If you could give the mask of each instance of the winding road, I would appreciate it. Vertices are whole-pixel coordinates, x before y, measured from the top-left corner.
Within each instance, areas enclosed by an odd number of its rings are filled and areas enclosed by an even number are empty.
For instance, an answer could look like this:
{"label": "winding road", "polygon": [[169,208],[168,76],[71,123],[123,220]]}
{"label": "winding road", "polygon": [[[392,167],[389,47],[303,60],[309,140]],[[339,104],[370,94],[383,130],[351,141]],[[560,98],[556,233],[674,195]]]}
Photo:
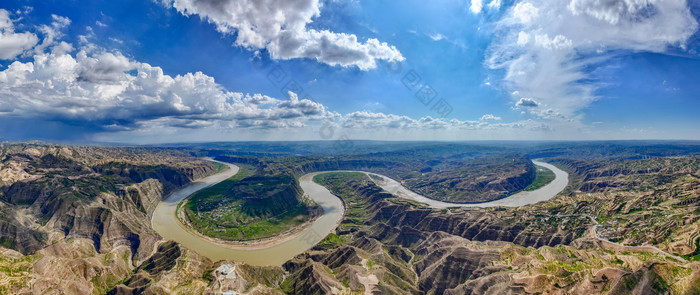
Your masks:
{"label": "winding road", "polygon": [[[334,230],[344,215],[344,209],[342,201],[327,189],[313,181],[314,176],[323,173],[340,171],[327,171],[310,173],[300,177],[299,181],[302,191],[323,208],[324,213],[308,227],[299,233],[272,243],[247,247],[243,246],[230,246],[197,236],[186,229],[177,220],[176,213],[177,205],[193,193],[222,181],[236,174],[239,169],[236,165],[215,161],[230,167],[219,173],[196,181],[173,193],[157,205],[152,218],[152,228],[166,240],[173,240],[198,253],[215,261],[222,260],[233,260],[240,261],[253,265],[280,265],[297,255],[307,250],[322,240],[326,235]],[[546,167],[555,173],[555,179],[548,184],[534,191],[523,191],[508,197],[490,202],[470,204],[459,204],[443,202],[427,198],[409,190],[393,179],[382,175],[361,171],[356,171],[379,176],[384,180],[374,181],[385,190],[397,196],[424,203],[434,208],[459,207],[494,207],[499,206],[514,207],[537,203],[551,199],[564,189],[568,183],[568,174],[554,166],[543,162],[533,161],[535,165]]]}
{"label": "winding road", "polygon": [[647,251],[657,252],[661,254],[684,263],[688,262],[687,260],[679,256],[672,254],[652,245],[632,246],[623,245],[619,243],[613,242],[600,236],[598,233],[598,229],[600,226],[599,222],[592,216],[586,214],[585,216],[589,218],[594,222],[594,226],[592,228],[592,232],[594,237],[603,243],[603,248],[612,248],[621,251],[629,250],[634,251],[638,251],[649,252]]}

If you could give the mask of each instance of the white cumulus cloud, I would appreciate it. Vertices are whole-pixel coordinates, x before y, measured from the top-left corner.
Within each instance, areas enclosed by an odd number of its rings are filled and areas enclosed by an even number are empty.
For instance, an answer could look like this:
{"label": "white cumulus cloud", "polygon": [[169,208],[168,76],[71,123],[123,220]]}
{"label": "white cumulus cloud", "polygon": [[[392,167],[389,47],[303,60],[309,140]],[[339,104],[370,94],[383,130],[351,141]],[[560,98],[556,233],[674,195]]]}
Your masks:
{"label": "white cumulus cloud", "polygon": [[403,60],[401,53],[393,46],[372,37],[362,43],[354,34],[332,32],[328,30],[319,30],[308,28],[307,25],[320,15],[320,4],[318,0],[239,0],[162,0],[166,5],[174,7],[177,11],[187,16],[197,16],[216,25],[218,31],[227,34],[236,33],[236,45],[251,49],[267,49],[272,58],[285,60],[299,58],[310,58],[332,66],[355,67],[364,70],[375,68],[377,60]]}
{"label": "white cumulus cloud", "polygon": [[471,0],[470,10],[474,13],[480,13],[483,7],[483,3],[482,0]]}
{"label": "white cumulus cloud", "polygon": [[599,0],[595,1],[585,0],[572,0],[568,6],[569,10],[576,15],[586,14],[600,20],[608,22],[611,24],[617,24],[620,20],[637,16],[642,17],[647,17],[644,14],[654,13],[658,8],[654,4],[663,1],[647,0]]}
{"label": "white cumulus cloud", "polygon": [[53,52],[34,55],[33,60],[25,63],[16,61],[0,73],[0,111],[6,116],[80,122],[105,130],[129,130],[155,123],[165,126],[196,128],[203,126],[220,125],[226,127],[291,127],[304,126],[304,121],[321,119],[329,113],[323,105],[306,99],[299,99],[292,93],[289,100],[281,100],[261,95],[227,91],[211,77],[199,72],[173,76],[165,75],[161,68],[128,59],[119,53],[100,51],[92,54],[82,49],[74,55],[64,52]]}
{"label": "white cumulus cloud", "polygon": [[[568,39],[562,35],[558,35],[551,39],[547,34],[535,35],[535,44],[547,49],[564,49],[568,48],[572,46],[572,41]],[[518,43],[520,44],[520,37],[519,35]]]}
{"label": "white cumulus cloud", "polygon": [[7,10],[0,9],[0,59],[8,60],[13,59],[24,52],[34,47],[38,42],[38,37],[34,34],[28,32],[16,33],[14,29],[14,21],[11,19],[10,14]]}
{"label": "white cumulus cloud", "polygon": [[513,9],[513,16],[522,23],[527,24],[531,22],[537,18],[539,14],[539,9],[532,4],[528,2],[521,2],[517,3]]}
{"label": "white cumulus cloud", "polygon": [[596,94],[599,84],[591,80],[590,71],[609,58],[621,53],[644,51],[664,53],[671,47],[681,49],[699,27],[685,0],[569,0],[565,1],[527,0],[514,3],[495,24],[497,36],[487,51],[486,64],[490,69],[505,69],[504,84],[510,91],[518,91],[516,106],[534,108],[535,104],[521,97],[536,97],[538,105],[546,105],[548,109],[535,112],[540,117],[567,120],[578,120],[580,111],[598,98]]}
{"label": "white cumulus cloud", "polygon": [[530,36],[528,33],[521,31],[520,31],[518,35],[517,42],[515,42],[519,45],[525,45],[529,43],[530,41]]}
{"label": "white cumulus cloud", "polygon": [[481,117],[481,121],[497,121],[501,120],[501,117],[495,116],[491,114],[486,114]]}
{"label": "white cumulus cloud", "polygon": [[522,98],[514,105],[517,107],[534,108],[539,107],[540,103],[531,98]]}
{"label": "white cumulus cloud", "polygon": [[[41,128],[40,122],[59,122],[77,127],[88,136],[93,135],[109,141],[114,136],[125,138],[139,137],[141,141],[168,140],[163,134],[176,137],[185,133],[195,136],[201,132],[247,132],[251,130],[258,132],[296,132],[306,126],[319,126],[324,121],[359,137],[367,136],[367,130],[379,130],[378,134],[391,134],[404,139],[409,137],[450,139],[458,133],[462,140],[471,134],[480,138],[491,139],[500,132],[550,132],[548,125],[531,120],[507,123],[495,123],[502,118],[490,114],[482,116],[479,120],[449,120],[427,116],[415,119],[407,116],[365,111],[352,112],[344,115],[328,110],[323,104],[307,99],[302,99],[292,92],[288,93],[288,99],[280,99],[264,95],[243,93],[228,90],[216,82],[214,78],[201,72],[168,75],[159,67],[132,59],[115,50],[108,50],[91,43],[91,39],[97,37],[89,30],[77,47],[62,40],[63,30],[72,23],[69,18],[53,15],[51,25],[37,26],[43,38],[14,55],[22,54],[26,59],[16,60],[0,72],[0,120],[37,122],[37,128]],[[16,33],[9,18],[0,24]],[[544,110],[542,117],[557,115],[552,110]]]}

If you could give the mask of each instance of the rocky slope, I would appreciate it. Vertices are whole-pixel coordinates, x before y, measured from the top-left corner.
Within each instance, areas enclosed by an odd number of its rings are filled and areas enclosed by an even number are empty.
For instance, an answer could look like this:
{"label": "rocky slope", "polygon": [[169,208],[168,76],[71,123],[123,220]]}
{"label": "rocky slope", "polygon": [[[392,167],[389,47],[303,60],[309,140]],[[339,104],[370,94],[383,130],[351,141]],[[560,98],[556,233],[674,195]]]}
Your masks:
{"label": "rocky slope", "polygon": [[[519,209],[466,210],[462,209],[432,210],[411,202],[394,198],[383,192],[361,174],[332,174],[322,176],[319,180],[331,187],[333,192],[343,198],[348,212],[336,234],[332,234],[314,248],[286,263],[283,267],[288,275],[277,277],[284,282],[259,283],[265,290],[274,289],[290,294],[345,294],[349,293],[402,294],[526,294],[534,293],[555,294],[657,294],[661,293],[688,294],[699,291],[700,279],[700,262],[682,262],[656,251],[646,249],[609,247],[596,237],[592,219],[576,209],[589,204],[574,201],[569,197],[561,197],[550,203],[537,204]],[[247,288],[230,289],[241,292],[255,290],[250,284]]]}
{"label": "rocky slope", "polygon": [[[274,177],[255,176],[244,179],[233,189],[238,197],[244,201],[240,209],[252,216],[271,215],[278,215],[286,212],[288,208],[292,208],[301,205],[303,192],[298,182],[290,176],[283,175]],[[266,187],[264,190],[256,190],[256,187],[262,187]]]}
{"label": "rocky slope", "polygon": [[575,200],[580,204],[578,208],[564,207],[568,212],[590,214],[600,222],[599,234],[613,241],[628,245],[651,244],[674,254],[694,256],[700,254],[697,244],[700,240],[700,197],[700,157],[691,156],[687,157],[657,158],[642,160],[615,160],[603,161],[559,160],[561,166],[577,173],[575,187],[570,190],[568,198],[561,201]]}
{"label": "rocky slope", "polygon": [[[156,149],[65,147],[38,145],[1,145],[0,156],[0,293],[77,294],[217,294],[231,290],[241,294],[618,294],[700,294],[700,202],[700,158],[693,156],[642,159],[560,158],[550,161],[570,172],[573,181],[565,193],[547,202],[519,208],[466,209],[450,208],[436,210],[385,193],[362,174],[329,174],[318,177],[345,202],[346,213],[337,230],[311,249],[278,267],[254,267],[229,261],[212,262],[175,243],[160,240],[149,227],[150,214],[160,198],[179,185],[213,171],[213,167],[189,157],[186,152]],[[439,175],[451,166],[447,151],[439,161],[414,165],[410,170],[425,170],[411,175]],[[305,167],[307,159],[262,161],[261,172],[286,162],[292,167]],[[382,156],[382,165],[417,153],[407,152],[394,159]],[[379,168],[401,174],[404,168],[387,165]],[[502,172],[508,167],[484,166]],[[302,169],[326,168],[324,163]],[[479,182],[469,177],[463,183]],[[438,181],[425,187],[440,186]]]}
{"label": "rocky slope", "polygon": [[[285,263],[282,268],[253,268],[232,264],[212,273],[213,279],[206,292],[230,290],[246,294],[348,294],[352,293],[399,294],[694,294],[700,291],[700,262],[694,261],[697,227],[697,158],[685,157],[671,159],[627,160],[619,162],[628,169],[618,170],[614,161],[580,162],[559,161],[576,179],[567,194],[548,202],[520,208],[468,209],[430,209],[416,203],[394,198],[377,187],[361,174],[336,174],[323,176],[321,180],[343,199],[348,210],[338,230],[312,249]],[[619,242],[630,245],[654,241],[641,233],[655,237],[660,248],[688,258],[689,262],[680,261],[653,249],[618,246],[602,241],[596,236],[623,237]],[[250,278],[250,272],[264,274],[265,280]],[[593,218],[602,223],[597,230]],[[657,212],[666,219],[655,219]]]}
{"label": "rocky slope", "polygon": [[503,198],[524,189],[534,181],[536,176],[536,168],[528,158],[516,156],[512,157],[488,157],[465,161],[450,169],[425,172],[419,177],[404,179],[405,185],[409,188],[423,195],[442,201],[461,203],[466,202],[484,202]]}
{"label": "rocky slope", "polygon": [[156,252],[132,271],[133,274],[129,276],[120,284],[108,291],[107,294],[170,294],[176,292],[182,294],[201,294],[211,282],[206,277],[213,269],[214,265],[211,261],[198,255],[195,252],[182,248],[176,242],[169,241],[159,244]]}
{"label": "rocky slope", "polygon": [[103,292],[125,278],[137,266],[151,255],[160,238],[150,227],[150,215],[159,201],[172,190],[197,178],[214,172],[214,165],[191,158],[185,154],[154,149],[150,151],[118,148],[65,147],[46,145],[20,145],[0,146],[0,173],[3,177],[0,189],[0,241],[4,247],[16,250],[36,261],[32,264],[31,283],[33,291],[47,294],[63,291],[70,293],[84,293],[86,289],[96,293]]}
{"label": "rocky slope", "polygon": [[259,158],[220,155],[215,158],[221,161],[254,165],[261,174],[274,174],[284,171],[298,177],[305,174],[318,171],[351,170],[368,171],[385,175],[402,182],[407,187],[428,197],[439,200],[459,203],[472,202],[483,202],[502,198],[524,189],[533,182],[536,176],[536,169],[528,158],[518,154],[499,153],[495,155],[474,153],[462,154],[457,150],[448,153],[429,156],[424,153],[410,152],[400,152],[388,154],[376,154],[358,155],[350,157],[331,156],[321,157],[316,156],[271,158]]}
{"label": "rocky slope", "polygon": [[[321,244],[308,253],[286,264],[285,268],[292,273],[291,278],[298,272],[313,274],[319,263],[331,271],[335,276],[299,275],[303,280],[293,283],[304,289],[319,289],[321,294],[335,290],[358,291],[369,288],[366,284],[359,283],[362,277],[375,276],[380,283],[370,287],[380,292],[399,293],[410,289],[412,293],[442,294],[468,281],[488,274],[505,271],[508,267],[493,267],[493,262],[500,259],[500,251],[475,241],[499,241],[495,245],[506,245],[510,242],[526,247],[554,246],[569,243],[586,231],[587,223],[586,219],[556,220],[542,221],[539,215],[545,216],[546,212],[532,212],[525,218],[503,210],[468,210],[460,209],[437,211],[403,200],[396,199],[382,191],[361,174],[339,176],[327,175],[323,181],[335,188],[334,193],[343,197],[349,212],[362,208],[368,213],[362,218],[350,215],[350,219],[344,219],[337,234],[348,239],[349,243],[338,243],[332,247]],[[346,182],[350,189],[338,187]],[[366,261],[372,261],[372,267],[366,267]],[[302,294],[289,288],[288,292]],[[337,285],[350,287],[338,289]],[[352,224],[361,226],[346,226]]]}

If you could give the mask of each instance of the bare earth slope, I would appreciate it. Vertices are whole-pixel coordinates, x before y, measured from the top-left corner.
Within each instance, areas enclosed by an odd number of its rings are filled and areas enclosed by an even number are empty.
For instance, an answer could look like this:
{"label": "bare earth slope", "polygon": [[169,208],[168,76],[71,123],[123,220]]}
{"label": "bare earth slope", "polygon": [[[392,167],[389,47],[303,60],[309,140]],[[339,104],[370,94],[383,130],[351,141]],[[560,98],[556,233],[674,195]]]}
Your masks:
{"label": "bare earth slope", "polygon": [[82,294],[86,292],[120,294],[194,294],[232,291],[243,294],[629,294],[700,294],[700,202],[700,157],[686,156],[642,159],[561,157],[547,160],[568,172],[573,181],[561,195],[549,201],[515,208],[433,208],[386,193],[363,173],[339,173],[318,175],[318,180],[343,200],[346,212],[336,231],[309,250],[276,267],[255,267],[231,261],[214,262],[176,243],[161,240],[149,226],[150,217],[158,201],[174,189],[216,171],[211,164],[191,158],[189,153],[173,150],[122,148],[69,147],[19,144],[0,147],[0,293]]}
{"label": "bare earth slope", "polygon": [[[47,145],[1,145],[0,150],[0,173],[3,177],[0,189],[0,240],[3,246],[21,252],[21,256],[34,262],[28,275],[32,291],[47,294],[58,292],[82,293],[89,289],[96,293],[105,292],[151,255],[160,238],[150,227],[150,215],[165,194],[193,180],[214,172],[213,165],[173,151],[150,150],[123,148],[67,147]],[[11,293],[27,291],[29,286],[13,285],[3,287]]]}

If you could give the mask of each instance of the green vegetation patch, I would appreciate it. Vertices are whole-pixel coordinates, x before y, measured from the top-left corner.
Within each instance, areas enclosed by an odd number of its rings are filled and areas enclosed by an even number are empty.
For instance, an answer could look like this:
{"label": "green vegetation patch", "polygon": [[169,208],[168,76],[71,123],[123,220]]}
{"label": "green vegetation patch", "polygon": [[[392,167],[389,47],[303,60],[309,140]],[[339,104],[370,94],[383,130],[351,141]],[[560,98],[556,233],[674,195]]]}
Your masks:
{"label": "green vegetation patch", "polygon": [[228,179],[209,188],[204,189],[196,193],[181,206],[190,225],[197,231],[208,236],[227,240],[242,241],[272,237],[293,229],[307,222],[319,213],[320,208],[311,201],[302,198],[302,192],[296,179],[289,175],[256,175],[254,167],[249,165],[239,165],[240,169],[239,173]]}
{"label": "green vegetation patch", "polygon": [[555,175],[553,171],[545,167],[541,166],[536,166],[536,177],[532,184],[531,184],[523,190],[528,191],[533,191],[538,189],[550,183],[555,179]]}
{"label": "green vegetation patch", "polygon": [[213,162],[209,161],[214,165],[216,173],[215,174],[223,171],[228,167],[227,165],[217,162]]}
{"label": "green vegetation patch", "polygon": [[[370,200],[358,194],[359,193],[352,187],[370,183],[370,179],[364,173],[356,172],[330,172],[316,175],[313,180],[318,183],[327,188],[334,194],[341,198],[345,205],[346,209],[345,215],[339,227],[340,231],[363,226],[368,217],[367,207],[369,207]],[[375,186],[378,191],[382,190]]]}
{"label": "green vegetation patch", "polygon": [[32,266],[38,257],[34,256],[28,256],[12,258],[13,257],[4,257],[0,256],[0,294],[15,294],[20,289],[28,287],[31,279]]}
{"label": "green vegetation patch", "polygon": [[338,235],[334,233],[330,233],[320,242],[315,246],[316,248],[321,249],[332,249],[344,244],[348,243],[350,241],[350,237],[346,235]]}
{"label": "green vegetation patch", "polygon": [[693,253],[686,255],[680,255],[685,259],[691,261],[700,261],[700,238],[696,238],[695,241],[695,249]]}

